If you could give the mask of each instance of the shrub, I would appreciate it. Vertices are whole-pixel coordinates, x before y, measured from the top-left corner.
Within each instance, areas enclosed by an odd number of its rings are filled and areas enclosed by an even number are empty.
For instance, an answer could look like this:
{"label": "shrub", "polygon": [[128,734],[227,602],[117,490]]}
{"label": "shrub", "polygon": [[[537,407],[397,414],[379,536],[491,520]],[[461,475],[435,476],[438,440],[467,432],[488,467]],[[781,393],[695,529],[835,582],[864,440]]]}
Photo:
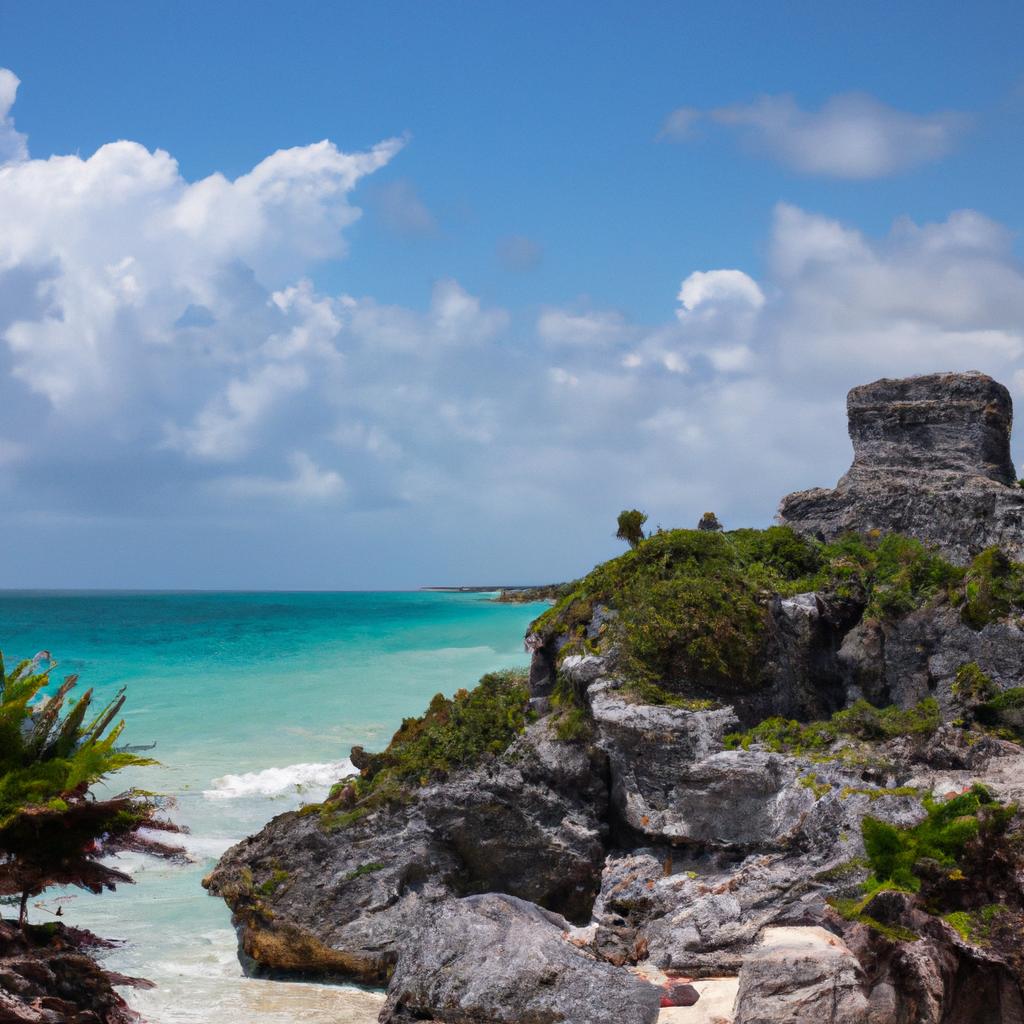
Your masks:
{"label": "shrub", "polygon": [[965,623],[976,629],[980,629],[987,623],[1006,616],[1014,609],[1024,605],[1024,567],[1017,563],[1012,563],[998,547],[990,547],[976,557],[966,572],[961,616]]}
{"label": "shrub", "polygon": [[[409,790],[504,752],[529,722],[527,674],[522,670],[505,670],[484,675],[473,690],[460,689],[451,699],[437,693],[423,716],[405,718],[384,752],[363,754],[361,774],[356,780],[334,787],[331,798],[321,805],[310,805],[306,813],[319,812],[324,826],[329,829],[344,828],[366,816],[373,809],[402,799]],[[345,789],[349,791],[349,801],[341,804],[337,799]]]}
{"label": "shrub", "polygon": [[983,834],[990,836],[1003,832],[1016,811],[1016,805],[1001,805],[983,785],[975,784],[969,790],[946,801],[937,801],[929,797],[924,797],[925,819],[911,827],[901,828],[867,815],[862,822],[862,832],[871,875],[865,883],[865,891],[872,892],[884,888],[896,888],[911,892],[919,891],[922,883],[921,864],[927,860],[948,868],[958,868],[968,843]]}
{"label": "shrub", "polygon": [[900,736],[927,736],[933,734],[941,723],[940,709],[934,698],[926,698],[912,708],[901,709],[895,706],[880,709],[861,699],[847,709],[836,712],[829,720],[806,723],[775,717],[765,720],[746,732],[730,734],[725,737],[725,746],[730,749],[748,749],[753,744],[759,744],[772,751],[798,755],[819,754],[829,750],[840,739],[846,738],[864,741],[883,741]]}

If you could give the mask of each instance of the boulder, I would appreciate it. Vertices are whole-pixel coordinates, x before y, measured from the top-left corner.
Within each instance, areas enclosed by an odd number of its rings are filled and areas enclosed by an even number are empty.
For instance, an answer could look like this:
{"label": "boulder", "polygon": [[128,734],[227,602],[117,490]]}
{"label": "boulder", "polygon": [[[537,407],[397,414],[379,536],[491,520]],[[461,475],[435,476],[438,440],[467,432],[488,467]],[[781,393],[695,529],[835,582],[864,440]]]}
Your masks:
{"label": "boulder", "polygon": [[607,795],[603,759],[582,747],[553,741],[544,721],[533,724],[501,757],[416,790],[409,802],[381,808],[358,820],[345,822],[344,809],[318,808],[277,816],[259,833],[229,849],[204,884],[230,904],[240,935],[240,946],[251,972],[349,978],[372,984],[384,984],[413,923],[438,902],[475,892],[500,891],[529,900],[586,921],[599,887],[605,849]]}
{"label": "boulder", "polygon": [[735,1008],[735,1024],[867,1024],[868,1002],[862,987],[863,975],[858,961],[842,939],[820,927],[783,927],[766,929],[760,944],[745,957],[739,975],[739,986]]}
{"label": "boulder", "polygon": [[1013,403],[1006,388],[982,373],[938,373],[901,379],[885,379],[851,389],[847,403],[850,435],[854,450],[853,464],[833,490],[819,488],[790,494],[780,503],[778,520],[798,531],[831,541],[847,532],[899,532],[935,546],[950,560],[963,565],[987,546],[998,545],[1016,560],[1024,556],[1024,492],[1017,485],[1009,445]]}
{"label": "boulder", "polygon": [[444,903],[425,916],[406,940],[388,989],[388,999],[380,1017],[381,1024],[430,1019],[448,1024],[559,1024],[608,1024],[655,1024],[664,992],[626,970],[598,960],[568,941],[568,922],[530,903],[504,895],[486,894]]}

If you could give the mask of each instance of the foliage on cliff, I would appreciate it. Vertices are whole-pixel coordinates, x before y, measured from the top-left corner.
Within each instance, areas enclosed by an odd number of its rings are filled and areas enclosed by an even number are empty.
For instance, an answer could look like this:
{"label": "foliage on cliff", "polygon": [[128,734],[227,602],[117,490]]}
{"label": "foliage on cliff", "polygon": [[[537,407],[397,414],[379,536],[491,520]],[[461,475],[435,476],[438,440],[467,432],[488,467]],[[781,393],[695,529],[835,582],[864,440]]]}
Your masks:
{"label": "foliage on cliff", "polygon": [[906,710],[896,707],[878,708],[864,700],[857,701],[849,708],[836,712],[829,720],[806,723],[775,717],[766,719],[746,732],[729,734],[724,738],[727,749],[748,749],[756,743],[773,752],[816,757],[829,756],[834,749],[835,756],[843,757],[843,741],[881,742],[900,736],[930,736],[940,727],[941,719],[938,703],[932,698],[926,698],[915,706]]}
{"label": "foliage on cliff", "polygon": [[913,826],[899,827],[869,815],[861,821],[869,876],[861,885],[863,895],[858,899],[833,899],[831,904],[846,918],[861,922],[896,939],[912,940],[918,936],[902,927],[882,924],[873,915],[875,896],[891,890],[915,895],[911,904],[931,915],[942,917],[966,941],[982,945],[995,943],[1019,960],[1020,933],[1024,922],[1024,899],[1019,882],[1022,863],[1020,834],[1016,829],[1017,805],[998,802],[984,785],[977,784],[944,800],[924,796],[925,817]]}
{"label": "foliage on cliff", "polygon": [[605,633],[619,645],[626,675],[637,681],[749,684],[756,683],[767,636],[771,596],[816,591],[859,605],[866,619],[894,619],[942,596],[958,606],[965,622],[975,628],[1024,607],[1024,566],[1008,562],[997,550],[983,551],[967,570],[953,565],[915,540],[897,535],[849,535],[829,544],[816,543],[784,526],[762,530],[744,529],[724,533],[695,530],[661,531],[640,542],[636,548],[595,568],[531,626],[544,638],[563,637],[560,656],[597,649],[605,638],[587,634],[595,608],[606,606],[618,613]]}
{"label": "foliage on cliff", "polygon": [[440,693],[434,696],[423,716],[405,718],[384,751],[369,754],[360,748],[353,749],[353,761],[360,770],[360,775],[335,786],[328,801],[318,807],[327,826],[334,827],[347,825],[377,807],[402,797],[403,792],[502,753],[525,728],[529,720],[527,676],[523,670],[505,670],[484,675],[474,690],[459,689],[451,699]]}
{"label": "foliage on cliff", "polygon": [[50,697],[41,696],[50,683],[51,667],[39,672],[40,660],[22,662],[6,673],[0,656],[0,895],[20,895],[22,924],[28,899],[52,885],[74,885],[96,893],[132,878],[100,861],[106,854],[129,848],[170,855],[177,851],[139,836],[139,828],[175,830],[157,817],[158,803],[148,795],[134,790],[103,800],[93,798],[89,786],[128,766],[154,763],[116,746],[124,725],[115,721],[124,703],[124,692],[89,718],[93,695],[90,689],[65,711],[65,705],[78,679],[69,675]]}

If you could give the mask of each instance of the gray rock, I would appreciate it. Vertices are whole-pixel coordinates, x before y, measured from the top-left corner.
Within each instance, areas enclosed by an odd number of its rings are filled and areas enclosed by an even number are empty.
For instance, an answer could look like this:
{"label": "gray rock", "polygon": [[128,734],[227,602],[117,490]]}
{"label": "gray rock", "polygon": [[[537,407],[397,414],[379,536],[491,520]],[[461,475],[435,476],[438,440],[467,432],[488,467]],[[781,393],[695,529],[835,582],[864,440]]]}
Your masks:
{"label": "gray rock", "polygon": [[435,903],[475,892],[498,891],[528,899],[579,919],[587,919],[599,885],[605,850],[607,795],[603,759],[578,746],[553,742],[544,721],[534,724],[502,757],[416,791],[410,803],[382,809],[343,828],[326,829],[318,814],[289,813],[273,819],[263,830],[227,851],[205,884],[229,903],[240,934],[240,947],[256,972],[348,977],[377,984],[385,982],[412,924]]}
{"label": "gray rock", "polygon": [[489,894],[443,903],[423,919],[406,940],[388,989],[388,999],[379,1019],[384,1024],[427,1019],[453,1024],[608,1024],[653,1024],[658,1019],[661,990],[623,969],[598,960],[568,941],[566,921],[529,903],[506,896]]}
{"label": "gray rock", "polygon": [[907,708],[929,695],[937,698],[945,718],[958,717],[952,689],[958,669],[967,662],[975,662],[1001,688],[1024,686],[1024,631],[1016,621],[996,621],[976,631],[963,623],[957,610],[943,600],[891,621],[862,621],[844,637],[838,656],[841,668],[846,677],[847,700],[862,696],[880,707],[894,703]]}
{"label": "gray rock", "polygon": [[761,944],[745,956],[739,976],[739,987],[735,1009],[735,1024],[867,1024],[868,1002],[862,988],[862,972],[857,959],[840,938],[819,927],[766,929]]}
{"label": "gray rock", "polygon": [[821,488],[789,494],[779,505],[779,522],[827,541],[849,532],[881,531],[902,533],[938,547],[951,560],[963,564],[989,545],[1000,545],[1012,558],[1024,557],[1024,491],[1017,487],[1009,447],[1012,405],[1008,390],[980,372],[933,374],[896,380],[884,379],[852,389],[848,397],[849,430],[854,449],[854,462],[833,491]]}

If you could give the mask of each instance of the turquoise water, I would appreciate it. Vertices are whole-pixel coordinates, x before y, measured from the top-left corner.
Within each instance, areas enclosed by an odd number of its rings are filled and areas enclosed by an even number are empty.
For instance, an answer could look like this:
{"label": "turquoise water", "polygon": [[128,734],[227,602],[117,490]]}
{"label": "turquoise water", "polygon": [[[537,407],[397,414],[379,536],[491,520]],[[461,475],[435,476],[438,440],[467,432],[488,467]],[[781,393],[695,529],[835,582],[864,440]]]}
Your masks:
{"label": "turquoise water", "polygon": [[112,968],[153,979],[157,989],[125,994],[155,1024],[238,1022],[369,1022],[376,1019],[377,998],[353,989],[244,980],[235,955],[235,939],[224,903],[206,895],[199,882],[225,848],[282,811],[321,797],[332,781],[348,771],[347,752],[356,742],[372,749],[385,745],[403,716],[421,712],[433,694],[472,685],[485,671],[528,663],[521,640],[527,624],[544,606],[496,604],[485,595],[427,593],[72,593],[0,592],[0,641],[7,663],[45,649],[60,663],[56,675],[75,673],[103,697],[127,685],[125,743],[153,744],[161,765],[112,779],[113,790],[134,783],[173,797],[172,816],[191,831],[184,841],[194,860],[189,866],[171,866],[140,857],[123,861],[138,881],[110,895],[46,894],[32,910],[36,920],[48,920],[60,905],[65,919],[126,943],[107,958]]}

